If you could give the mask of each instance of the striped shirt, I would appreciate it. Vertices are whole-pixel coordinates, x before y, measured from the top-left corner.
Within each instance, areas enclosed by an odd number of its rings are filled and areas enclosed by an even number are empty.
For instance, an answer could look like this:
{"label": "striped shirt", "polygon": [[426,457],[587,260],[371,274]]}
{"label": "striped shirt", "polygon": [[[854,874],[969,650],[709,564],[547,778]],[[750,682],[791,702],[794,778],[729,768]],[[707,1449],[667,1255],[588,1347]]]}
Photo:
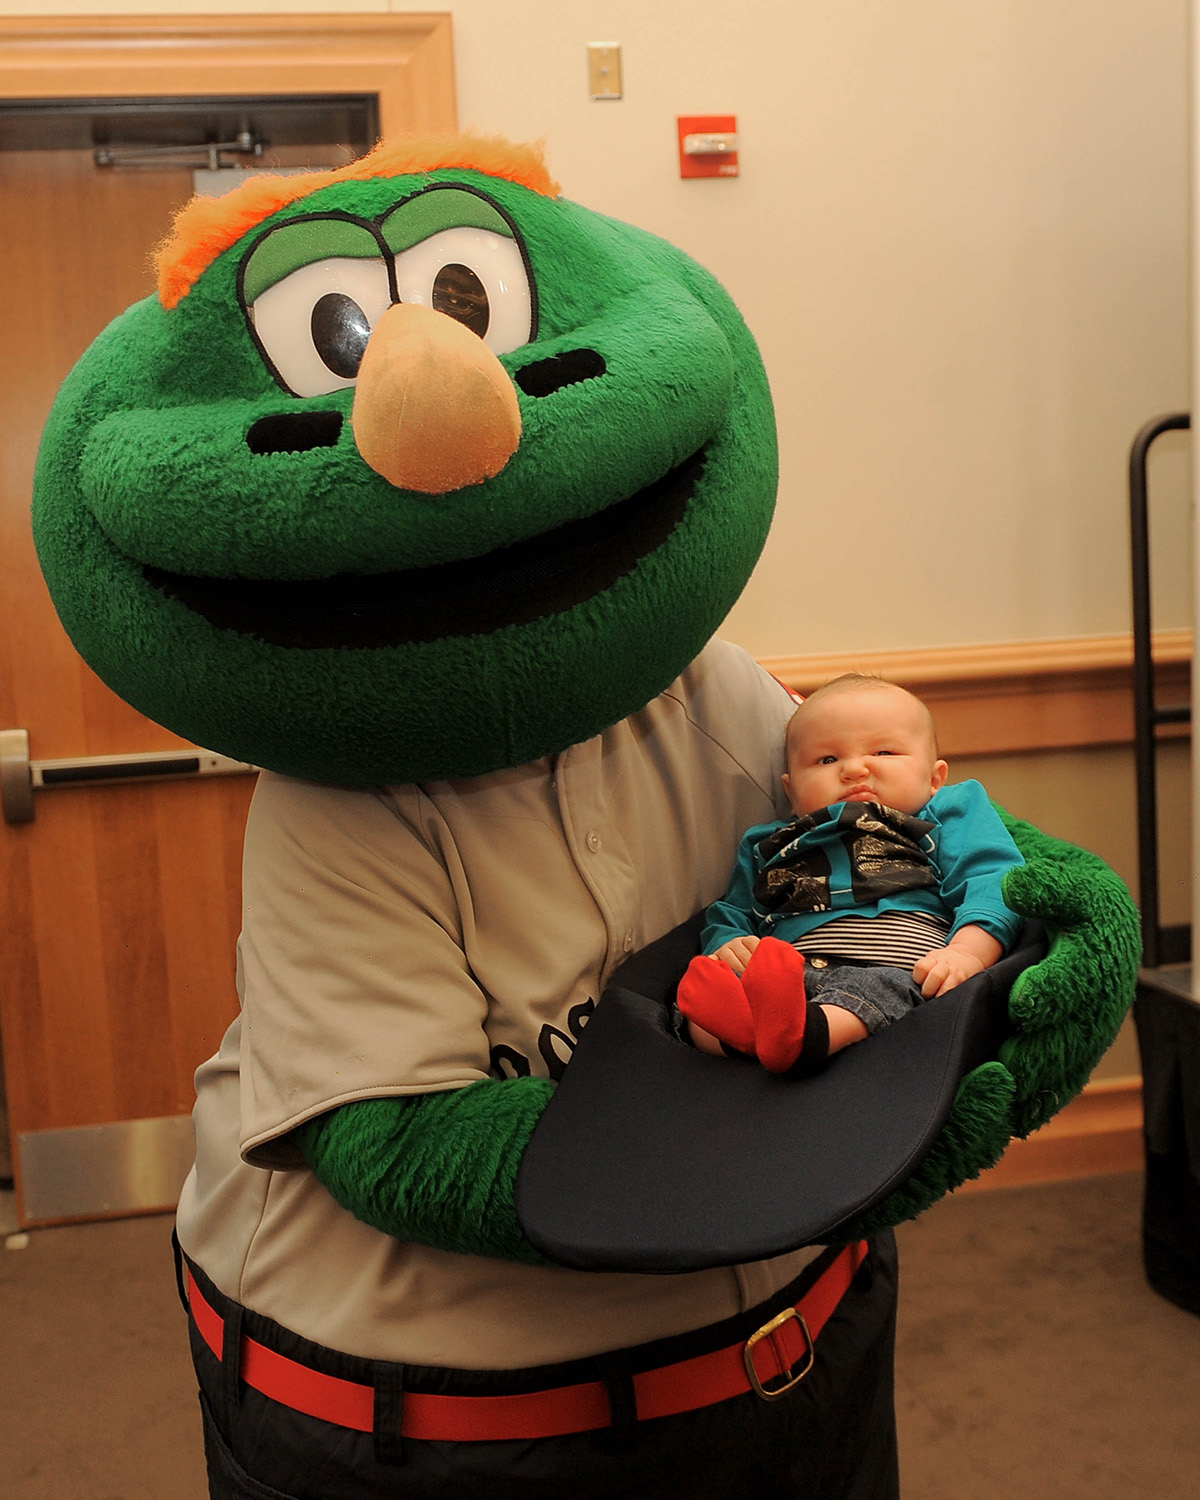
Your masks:
{"label": "striped shirt", "polygon": [[794,946],[803,954],[911,969],[915,963],[929,952],[946,944],[950,930],[950,923],[928,913],[892,910],[871,918],[849,914],[815,928],[794,941]]}

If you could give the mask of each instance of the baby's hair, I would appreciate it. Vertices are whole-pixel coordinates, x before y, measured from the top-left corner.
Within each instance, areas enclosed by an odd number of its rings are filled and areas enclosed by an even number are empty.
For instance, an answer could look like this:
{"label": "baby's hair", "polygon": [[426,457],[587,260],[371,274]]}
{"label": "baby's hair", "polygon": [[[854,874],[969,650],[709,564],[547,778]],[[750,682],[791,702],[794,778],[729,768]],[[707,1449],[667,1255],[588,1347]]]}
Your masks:
{"label": "baby's hair", "polygon": [[908,689],[877,674],[847,672],[825,682],[808,694],[798,706],[789,719],[785,733],[785,752],[789,744],[793,726],[808,706],[818,699],[846,692],[891,689],[902,692],[919,704],[926,714],[935,755],[940,755],[936,730],[932,715],[922,700]]}
{"label": "baby's hair", "polygon": [[876,688],[898,688],[902,691],[909,691],[877,674],[847,672],[825,682],[804,698],[804,703],[810,703],[819,696],[826,696],[842,691],[870,690]]}

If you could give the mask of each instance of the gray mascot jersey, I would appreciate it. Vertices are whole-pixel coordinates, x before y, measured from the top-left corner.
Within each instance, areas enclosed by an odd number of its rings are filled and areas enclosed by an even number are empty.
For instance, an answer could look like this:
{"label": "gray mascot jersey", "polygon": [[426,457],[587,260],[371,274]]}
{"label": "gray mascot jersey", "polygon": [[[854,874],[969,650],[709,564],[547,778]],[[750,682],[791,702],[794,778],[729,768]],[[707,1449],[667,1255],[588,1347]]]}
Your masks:
{"label": "gray mascot jersey", "polygon": [[757,1264],[669,1277],[583,1273],[449,1253],[393,1240],[341,1209],[303,1163],[288,1134],[298,1123],[354,1100],[457,1088],[491,1076],[557,1076],[604,986],[624,959],[722,894],[742,831],[786,811],[780,780],[790,696],[743,652],[718,640],[649,706],[598,736],[553,757],[483,778],[366,790],[332,788],[263,773],[251,810],[245,846],[244,927],[238,953],[242,1014],[197,1076],[197,1163],[183,1190],[177,1225],[183,1248],[228,1296],[319,1343],[367,1358],[471,1368],[504,1368],[557,1362],[683,1332],[756,1305],[798,1274],[814,1249]]}

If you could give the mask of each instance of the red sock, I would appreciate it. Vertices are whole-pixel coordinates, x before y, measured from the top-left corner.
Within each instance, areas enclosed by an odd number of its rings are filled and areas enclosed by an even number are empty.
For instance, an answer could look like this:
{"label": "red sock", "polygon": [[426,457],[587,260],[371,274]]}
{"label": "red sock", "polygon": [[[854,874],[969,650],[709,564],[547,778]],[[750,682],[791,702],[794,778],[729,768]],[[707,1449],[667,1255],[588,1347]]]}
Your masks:
{"label": "red sock", "polygon": [[807,1016],[807,1004],[804,983],[805,958],[789,944],[766,936],[757,946],[742,977],[742,985],[753,1018],[754,1044],[759,1061],[771,1072],[785,1073],[794,1065],[803,1050]]}
{"label": "red sock", "polygon": [[691,1021],[723,1042],[751,1056],[755,1054],[754,1020],[740,979],[727,964],[710,956],[700,955],[693,959],[678,987],[677,1002],[682,1013]]}

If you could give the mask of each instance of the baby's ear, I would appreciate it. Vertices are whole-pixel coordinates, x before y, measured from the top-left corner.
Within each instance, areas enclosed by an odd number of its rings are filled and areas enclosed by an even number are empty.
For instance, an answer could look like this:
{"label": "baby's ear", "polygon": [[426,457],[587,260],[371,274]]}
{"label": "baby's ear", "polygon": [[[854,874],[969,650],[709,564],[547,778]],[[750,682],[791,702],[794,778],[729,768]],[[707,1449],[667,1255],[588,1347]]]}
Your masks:
{"label": "baby's ear", "polygon": [[940,790],[945,785],[948,778],[949,770],[947,761],[939,759],[934,763],[932,777],[932,787],[934,791]]}
{"label": "baby's ear", "polygon": [[790,777],[788,773],[784,772],[781,777],[782,786],[790,802],[791,795],[790,786]]}

